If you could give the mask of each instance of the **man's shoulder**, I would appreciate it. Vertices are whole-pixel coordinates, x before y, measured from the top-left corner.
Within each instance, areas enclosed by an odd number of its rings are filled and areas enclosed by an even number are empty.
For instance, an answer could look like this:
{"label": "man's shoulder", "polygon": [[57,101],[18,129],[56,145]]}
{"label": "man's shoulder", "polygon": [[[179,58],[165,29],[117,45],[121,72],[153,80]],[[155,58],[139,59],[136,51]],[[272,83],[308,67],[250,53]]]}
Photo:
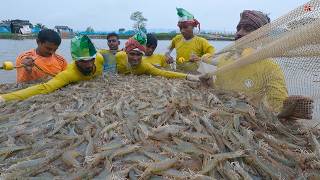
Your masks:
{"label": "man's shoulder", "polygon": [[66,59],[61,55],[57,54],[54,54],[55,58],[60,61],[62,61],[66,63],[67,63]]}
{"label": "man's shoulder", "polygon": [[68,64],[67,69],[61,72],[67,71],[72,72],[70,71],[75,71],[77,67],[74,60],[73,62],[72,60],[72,62]]}
{"label": "man's shoulder", "polygon": [[99,49],[98,52],[103,55],[104,54],[109,54],[110,52],[110,50],[104,49]]}
{"label": "man's shoulder", "polygon": [[31,50],[27,50],[21,53],[20,55],[28,54],[29,55],[36,55],[36,50],[34,49],[29,49]]}
{"label": "man's shoulder", "polygon": [[143,68],[145,70],[149,70],[154,68],[154,67],[150,62],[142,61],[141,62],[139,66],[139,68]]}
{"label": "man's shoulder", "polygon": [[35,56],[36,55],[35,50],[36,49],[32,49],[25,51],[19,54],[17,58],[17,62],[18,61],[22,60],[22,58]]}
{"label": "man's shoulder", "polygon": [[178,41],[182,39],[183,38],[182,34],[179,34],[175,36],[172,40],[174,41]]}
{"label": "man's shoulder", "polygon": [[121,51],[119,52],[115,55],[116,63],[117,61],[117,66],[126,66],[127,62],[127,55],[125,51]]}
{"label": "man's shoulder", "polygon": [[195,40],[203,42],[206,42],[207,44],[208,40],[202,37],[198,36],[194,36]]}
{"label": "man's shoulder", "polygon": [[125,51],[120,51],[118,52],[117,52],[115,56],[119,58],[123,57],[121,58],[126,57],[127,57],[127,55]]}
{"label": "man's shoulder", "polygon": [[77,67],[74,61],[73,62],[68,64],[66,69],[58,74],[57,76],[68,77],[66,78],[71,78],[71,79],[76,77],[77,75],[78,77],[79,70],[78,72]]}
{"label": "man's shoulder", "polygon": [[96,62],[97,63],[102,63],[103,65],[104,59],[103,53],[102,55],[99,51],[97,54],[96,52],[96,58],[95,56]]}
{"label": "man's shoulder", "polygon": [[265,69],[267,67],[272,69],[275,68],[280,68],[280,66],[276,61],[275,59],[270,58],[260,61],[261,65],[263,65]]}

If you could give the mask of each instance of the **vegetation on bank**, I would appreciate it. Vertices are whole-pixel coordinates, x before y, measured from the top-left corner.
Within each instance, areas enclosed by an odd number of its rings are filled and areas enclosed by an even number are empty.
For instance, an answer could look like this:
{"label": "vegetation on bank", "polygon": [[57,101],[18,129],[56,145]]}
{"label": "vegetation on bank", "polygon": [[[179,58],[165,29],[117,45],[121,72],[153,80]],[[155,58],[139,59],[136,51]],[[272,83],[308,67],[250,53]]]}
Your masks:
{"label": "vegetation on bank", "polygon": [[7,39],[16,40],[31,39],[35,39],[37,36],[37,34],[33,34],[25,35],[20,34],[6,33],[0,33],[0,39]]}
{"label": "vegetation on bank", "polygon": [[[22,40],[25,39],[34,39],[38,36],[36,34],[24,35],[20,34],[4,33],[0,33],[0,39]],[[215,40],[220,41],[218,40],[225,41],[229,41],[227,40],[233,41],[234,39],[234,35],[230,34],[220,35],[202,34],[200,36],[206,39],[211,40]],[[160,40],[170,40],[178,34],[174,33],[156,33],[157,38]],[[91,38],[94,39],[106,39],[107,37],[107,35],[87,35]],[[121,39],[127,39],[131,37],[133,35],[120,34],[119,37]],[[67,38],[71,38],[74,36],[71,36]]]}

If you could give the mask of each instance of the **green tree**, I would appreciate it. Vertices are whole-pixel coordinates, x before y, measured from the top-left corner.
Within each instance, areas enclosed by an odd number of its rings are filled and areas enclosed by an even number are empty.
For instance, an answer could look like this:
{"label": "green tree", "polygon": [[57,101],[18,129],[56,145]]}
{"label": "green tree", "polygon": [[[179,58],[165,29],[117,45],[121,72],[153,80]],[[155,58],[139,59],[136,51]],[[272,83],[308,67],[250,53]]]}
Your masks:
{"label": "green tree", "polygon": [[130,18],[133,22],[134,20],[133,29],[136,31],[140,30],[145,31],[146,31],[146,24],[145,22],[149,21],[144,17],[143,16],[142,12],[138,11],[135,12],[133,12],[130,17]]}
{"label": "green tree", "polygon": [[90,25],[88,28],[87,26],[86,32],[91,33],[95,32],[94,31],[94,30]]}

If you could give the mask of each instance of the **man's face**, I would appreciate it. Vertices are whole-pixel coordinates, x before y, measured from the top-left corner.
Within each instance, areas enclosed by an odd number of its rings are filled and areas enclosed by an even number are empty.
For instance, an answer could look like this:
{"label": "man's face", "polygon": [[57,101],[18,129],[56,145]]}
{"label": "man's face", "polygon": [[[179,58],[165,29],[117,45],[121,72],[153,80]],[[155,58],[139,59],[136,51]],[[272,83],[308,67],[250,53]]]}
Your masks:
{"label": "man's face", "polygon": [[145,55],[148,56],[152,56],[156,48],[156,46],[152,45],[148,45],[147,44],[146,49]]}
{"label": "man's face", "polygon": [[88,75],[89,75],[94,71],[95,67],[94,63],[95,61],[94,57],[93,59],[89,60],[79,60],[75,62],[79,70],[82,74],[87,76]]}
{"label": "man's face", "polygon": [[50,42],[40,42],[38,39],[37,41],[38,46],[37,49],[37,53],[41,56],[45,57],[49,57],[53,55],[55,53],[59,46],[54,43]]}
{"label": "man's face", "polygon": [[107,43],[110,50],[118,50],[120,43],[120,42],[116,36],[112,36],[107,39],[108,43]]}
{"label": "man's face", "polygon": [[142,53],[138,51],[133,50],[127,53],[128,57],[128,61],[131,66],[136,66],[140,64],[142,59],[143,54]]}
{"label": "man's face", "polygon": [[192,38],[193,36],[193,31],[194,27],[190,25],[182,25],[178,28],[180,28],[180,31],[184,38],[187,39],[187,40]]}
{"label": "man's face", "polygon": [[241,38],[256,30],[252,25],[246,24],[240,24],[237,26],[237,30],[235,38],[236,40]]}

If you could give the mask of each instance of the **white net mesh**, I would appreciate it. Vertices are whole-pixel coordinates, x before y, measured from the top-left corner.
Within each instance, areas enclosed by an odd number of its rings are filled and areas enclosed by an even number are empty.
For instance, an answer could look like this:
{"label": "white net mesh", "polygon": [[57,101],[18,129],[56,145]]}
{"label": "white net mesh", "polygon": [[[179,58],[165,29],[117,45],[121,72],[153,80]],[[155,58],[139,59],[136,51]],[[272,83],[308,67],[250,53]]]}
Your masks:
{"label": "white net mesh", "polygon": [[[272,58],[272,61],[277,63],[280,67],[284,75],[285,83],[288,91],[288,95],[301,95],[310,97],[314,102],[314,106],[313,119],[320,120],[320,102],[319,98],[320,92],[320,10],[320,0],[312,0],[257,30],[242,38],[218,52],[221,57],[239,59],[234,63],[220,67],[215,73],[216,75],[220,74],[224,77],[224,73],[237,72],[242,68],[246,68],[248,64],[257,63],[263,60]],[[267,83],[271,76],[279,76],[271,73],[259,74],[266,77],[260,78],[262,82],[258,82],[260,88],[254,92],[261,94],[266,87],[260,84]],[[249,55],[245,56],[237,55],[250,46],[256,50]],[[238,87],[227,86],[229,89],[239,91]],[[229,84],[236,80],[240,80],[234,77],[229,79]],[[252,72],[252,76],[256,75]]]}

